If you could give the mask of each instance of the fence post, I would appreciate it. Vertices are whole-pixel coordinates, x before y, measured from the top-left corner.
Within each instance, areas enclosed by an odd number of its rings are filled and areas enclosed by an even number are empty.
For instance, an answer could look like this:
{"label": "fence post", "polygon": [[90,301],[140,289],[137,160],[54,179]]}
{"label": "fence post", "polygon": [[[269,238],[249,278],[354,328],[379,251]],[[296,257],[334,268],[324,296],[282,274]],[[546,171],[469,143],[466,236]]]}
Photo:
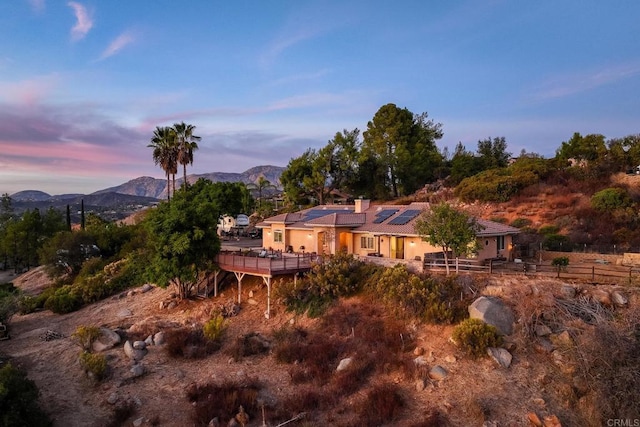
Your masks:
{"label": "fence post", "polygon": [[595,281],[595,266],[592,266],[592,281]]}
{"label": "fence post", "polygon": [[492,274],[493,273],[492,264],[493,266],[493,261],[491,258],[489,261],[489,274]]}
{"label": "fence post", "polygon": [[456,269],[456,274],[459,274],[459,259],[460,258],[456,257],[456,265],[455,263]]}

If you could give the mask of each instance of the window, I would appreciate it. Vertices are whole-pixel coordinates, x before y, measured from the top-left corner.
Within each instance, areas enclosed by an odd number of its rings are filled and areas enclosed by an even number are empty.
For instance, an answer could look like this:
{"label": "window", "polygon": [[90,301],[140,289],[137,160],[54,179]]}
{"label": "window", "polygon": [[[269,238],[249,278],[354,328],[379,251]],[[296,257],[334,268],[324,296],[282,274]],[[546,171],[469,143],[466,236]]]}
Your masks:
{"label": "window", "polygon": [[274,243],[282,243],[283,241],[283,234],[282,230],[275,230],[274,233]]}
{"label": "window", "polygon": [[364,249],[374,249],[374,241],[373,237],[369,237],[363,236],[361,238],[361,248]]}
{"label": "window", "polygon": [[505,236],[497,236],[497,250],[504,250],[505,248]]}

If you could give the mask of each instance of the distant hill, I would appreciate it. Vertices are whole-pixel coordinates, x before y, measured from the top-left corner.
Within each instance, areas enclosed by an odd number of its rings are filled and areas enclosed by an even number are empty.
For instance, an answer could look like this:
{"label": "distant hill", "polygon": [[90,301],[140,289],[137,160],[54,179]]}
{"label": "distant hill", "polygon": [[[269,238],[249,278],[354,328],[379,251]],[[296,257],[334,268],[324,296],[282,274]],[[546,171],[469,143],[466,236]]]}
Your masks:
{"label": "distant hill", "polygon": [[[263,177],[278,187],[280,187],[280,177],[285,168],[282,167],[266,165],[251,168],[241,173],[214,172],[203,174],[192,174],[187,176],[188,183],[193,183],[202,177],[213,182],[242,182],[246,184],[257,183],[260,177]],[[93,195],[97,195],[110,192],[115,193],[149,197],[160,199],[166,198],[166,191],[167,183],[166,179],[158,179],[150,177],[139,177],[118,186],[112,187],[92,193]],[[179,188],[183,180],[182,178],[176,178],[176,187]]]}

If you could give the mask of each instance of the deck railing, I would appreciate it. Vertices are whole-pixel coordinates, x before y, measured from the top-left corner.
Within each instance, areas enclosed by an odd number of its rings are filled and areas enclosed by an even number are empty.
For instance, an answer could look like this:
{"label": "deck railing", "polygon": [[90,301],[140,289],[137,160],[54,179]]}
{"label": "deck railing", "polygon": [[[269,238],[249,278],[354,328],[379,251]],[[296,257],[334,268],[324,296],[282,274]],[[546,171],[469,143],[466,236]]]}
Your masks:
{"label": "deck railing", "polygon": [[234,252],[221,252],[215,257],[215,262],[223,268],[226,268],[258,273],[274,275],[281,273],[308,270],[316,260],[317,256],[309,254],[284,254],[276,252],[272,253],[268,253],[264,256],[260,256],[256,253],[247,253],[241,254]]}

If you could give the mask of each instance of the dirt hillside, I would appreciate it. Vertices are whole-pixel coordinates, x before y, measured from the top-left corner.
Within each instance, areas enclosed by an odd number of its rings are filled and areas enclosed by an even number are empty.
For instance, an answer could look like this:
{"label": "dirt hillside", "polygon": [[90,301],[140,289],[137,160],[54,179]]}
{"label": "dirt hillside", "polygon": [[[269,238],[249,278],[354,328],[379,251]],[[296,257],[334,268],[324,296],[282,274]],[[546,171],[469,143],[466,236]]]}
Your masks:
{"label": "dirt hillside", "polygon": [[[171,290],[155,287],[144,293],[138,288],[65,315],[59,315],[46,311],[14,316],[11,322],[11,339],[0,343],[0,352],[27,371],[40,390],[42,407],[54,420],[54,426],[109,426],[119,402],[134,402],[134,412],[121,425],[193,426],[193,407],[186,397],[185,390],[191,384],[258,378],[264,386],[260,398],[271,409],[288,396],[295,395],[297,388],[292,384],[288,365],[279,364],[269,355],[247,357],[236,363],[227,351],[236,338],[255,331],[269,337],[285,323],[310,328],[318,321],[286,313],[278,304],[273,309],[271,319],[265,319],[266,289],[259,281],[243,283],[243,300],[239,315],[229,318],[226,338],[221,350],[203,359],[191,360],[170,357],[162,346],[151,346],[143,360],[145,375],[134,378],[130,370],[133,363],[124,355],[122,344],[106,352],[111,375],[97,384],[85,376],[78,362],[79,348],[69,336],[81,325],[102,326],[116,330],[151,334],[173,326],[203,323],[210,318],[213,309],[238,297],[233,287],[225,289],[219,297],[206,300],[183,301],[173,308],[161,308],[162,303],[171,300]],[[535,351],[523,335],[523,319],[518,317],[515,334],[507,338],[514,358],[510,368],[503,368],[489,358],[474,360],[462,354],[450,340],[453,326],[410,325],[417,346],[423,350],[430,364],[443,366],[449,374],[441,381],[427,381],[424,389],[417,388],[415,381],[394,371],[372,381],[387,381],[400,385],[407,402],[401,417],[387,425],[418,426],[420,421],[435,410],[448,421],[438,425],[468,426],[488,424],[498,426],[529,426],[528,414],[533,413],[542,418],[554,415],[565,425],[580,425],[575,413],[575,399],[569,396],[573,384],[547,353]],[[485,292],[497,294],[514,307],[519,302],[526,301],[533,306],[559,291],[564,284],[553,280],[529,280],[519,276],[484,278]],[[35,271],[14,279],[12,283],[30,293],[47,285],[47,278]],[[322,418],[291,422],[291,426],[341,425],[338,421],[350,414],[327,414]],[[251,414],[253,418],[246,426],[264,426],[261,414]],[[364,303],[356,298],[341,302],[349,308]],[[43,340],[48,330],[61,335],[59,339]],[[635,305],[638,298],[635,291],[625,290]],[[274,426],[266,411],[264,425]],[[348,399],[359,400],[358,392]]]}

